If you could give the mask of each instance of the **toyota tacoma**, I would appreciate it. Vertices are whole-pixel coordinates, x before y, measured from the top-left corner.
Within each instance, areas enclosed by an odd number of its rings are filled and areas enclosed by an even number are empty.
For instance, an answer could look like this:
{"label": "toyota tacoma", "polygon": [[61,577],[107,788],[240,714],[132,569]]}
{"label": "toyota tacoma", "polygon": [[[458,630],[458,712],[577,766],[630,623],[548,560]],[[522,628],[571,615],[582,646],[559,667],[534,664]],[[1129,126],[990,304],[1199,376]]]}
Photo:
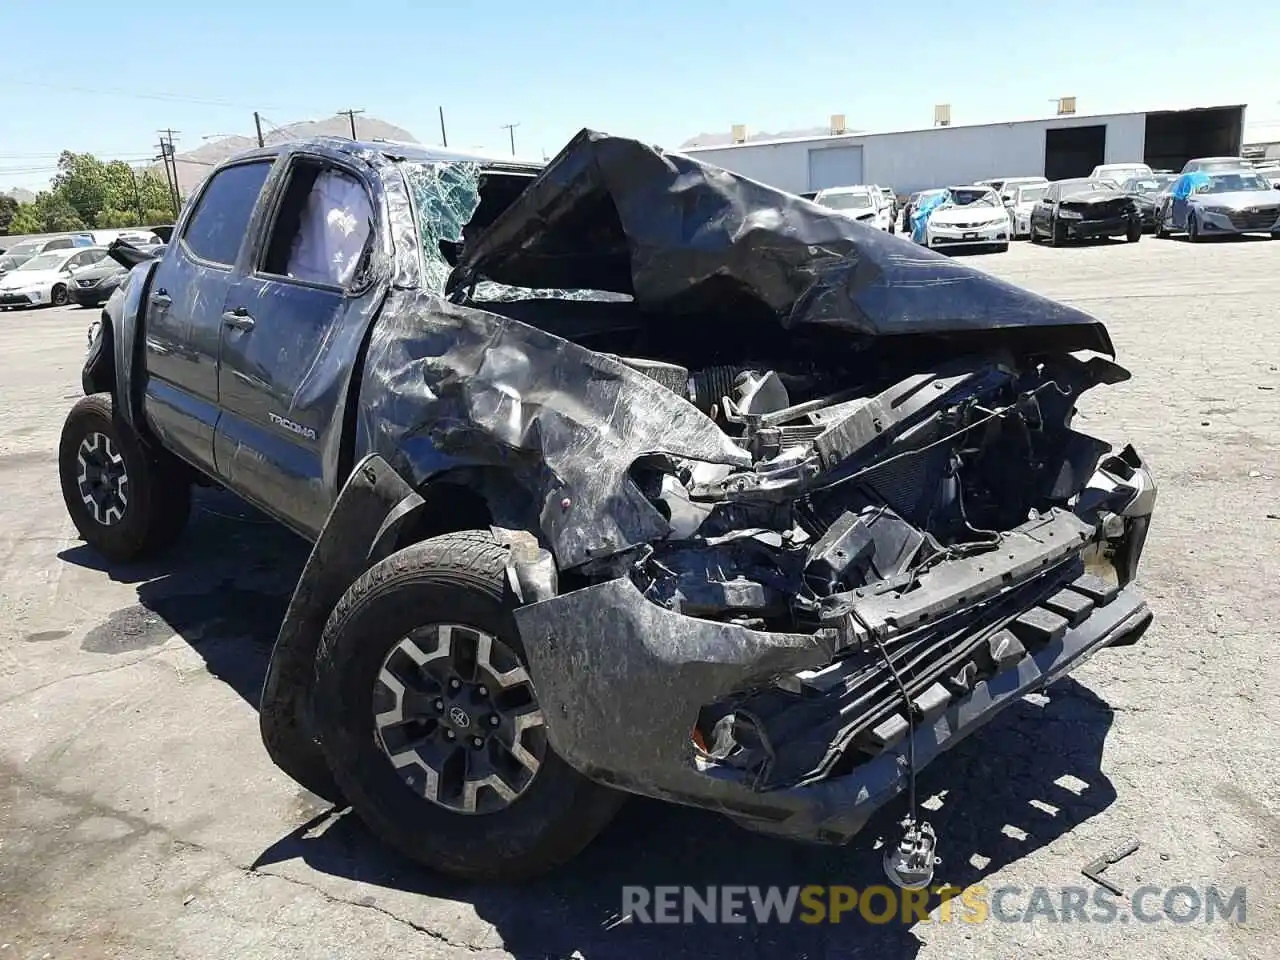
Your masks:
{"label": "toyota tacoma", "polygon": [[[1101,321],[790,194],[634,141],[583,130],[546,166],[527,166],[408,146],[320,139],[255,150],[220,165],[190,200],[161,256],[115,251],[133,269],[92,333],[81,399],[66,419],[59,454],[63,499],[84,540],[115,562],[161,551],[181,533],[194,482],[229,488],[312,543],[274,647],[260,700],[261,735],[272,759],[305,788],[351,807],[386,843],[436,869],[472,878],[526,878],[569,860],[601,831],[628,793],[714,810],[760,833],[824,843],[845,843],[933,759],[1026,693],[1046,686],[1103,647],[1134,644],[1152,620],[1134,581],[1157,491],[1139,454],[1072,428],[1082,393],[1127,379]],[[906,887],[928,878],[937,840],[912,803],[885,866]]]}

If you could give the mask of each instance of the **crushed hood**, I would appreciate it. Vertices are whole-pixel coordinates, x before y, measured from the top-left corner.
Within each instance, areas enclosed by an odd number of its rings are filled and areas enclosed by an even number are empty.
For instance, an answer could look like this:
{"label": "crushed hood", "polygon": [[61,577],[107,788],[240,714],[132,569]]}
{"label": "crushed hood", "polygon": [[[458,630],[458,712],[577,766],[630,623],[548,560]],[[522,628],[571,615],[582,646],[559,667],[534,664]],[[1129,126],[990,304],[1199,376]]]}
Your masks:
{"label": "crushed hood", "polygon": [[1100,204],[1118,200],[1130,199],[1128,195],[1117,189],[1102,189],[1100,190],[1093,190],[1072,194],[1062,199],[1062,204],[1067,206]]}
{"label": "crushed hood", "polygon": [[485,279],[516,287],[597,290],[632,296],[639,311],[716,318],[770,314],[787,329],[818,324],[865,336],[960,333],[981,330],[1058,328],[1072,348],[1114,353],[1106,328],[1093,317],[803,199],[696,160],[629,140],[583,129],[487,229],[466,241],[448,285],[450,293]]}

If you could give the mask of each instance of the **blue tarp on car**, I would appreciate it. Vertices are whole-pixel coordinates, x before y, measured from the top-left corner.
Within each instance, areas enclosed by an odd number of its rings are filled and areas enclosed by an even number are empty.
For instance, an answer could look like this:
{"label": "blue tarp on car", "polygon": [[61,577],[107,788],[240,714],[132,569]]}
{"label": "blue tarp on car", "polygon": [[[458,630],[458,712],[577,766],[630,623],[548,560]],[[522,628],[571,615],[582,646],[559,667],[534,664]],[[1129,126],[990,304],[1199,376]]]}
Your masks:
{"label": "blue tarp on car", "polygon": [[1171,190],[1171,194],[1174,199],[1185,199],[1195,192],[1197,187],[1208,185],[1211,181],[1211,177],[1206,173],[1199,171],[1194,171],[1180,176]]}
{"label": "blue tarp on car", "polygon": [[912,212],[911,225],[912,239],[919,243],[925,243],[925,230],[929,216],[936,209],[950,202],[950,195],[948,191],[940,191],[921,199],[916,207]]}

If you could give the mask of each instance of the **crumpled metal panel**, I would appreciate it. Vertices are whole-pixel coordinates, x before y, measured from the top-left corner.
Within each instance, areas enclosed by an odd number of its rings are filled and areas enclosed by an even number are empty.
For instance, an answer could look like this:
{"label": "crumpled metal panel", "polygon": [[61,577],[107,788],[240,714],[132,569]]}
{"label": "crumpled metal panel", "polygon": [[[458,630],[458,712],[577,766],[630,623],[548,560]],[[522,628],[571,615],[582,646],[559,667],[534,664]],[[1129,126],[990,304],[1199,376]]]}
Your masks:
{"label": "crumpled metal panel", "polygon": [[602,290],[631,295],[644,311],[719,320],[773,315],[787,328],[818,324],[870,336],[1020,328],[1066,327],[1074,334],[1071,348],[1115,353],[1103,324],[1083,312],[1035,294],[900,238],[855,222],[837,212],[694,159],[632,141],[585,130],[577,135],[513,204],[478,236],[468,240],[449,286],[453,291],[486,279],[519,287],[558,287]]}
{"label": "crumpled metal panel", "polygon": [[376,452],[418,481],[454,466],[488,465],[508,470],[533,497],[539,514],[536,520],[562,569],[666,536],[671,527],[626,475],[642,455],[659,452],[682,458],[747,467],[752,459],[704,414],[658,382],[614,360],[510,318],[451,303],[427,293],[400,291],[392,293],[372,334],[361,391],[356,458]]}

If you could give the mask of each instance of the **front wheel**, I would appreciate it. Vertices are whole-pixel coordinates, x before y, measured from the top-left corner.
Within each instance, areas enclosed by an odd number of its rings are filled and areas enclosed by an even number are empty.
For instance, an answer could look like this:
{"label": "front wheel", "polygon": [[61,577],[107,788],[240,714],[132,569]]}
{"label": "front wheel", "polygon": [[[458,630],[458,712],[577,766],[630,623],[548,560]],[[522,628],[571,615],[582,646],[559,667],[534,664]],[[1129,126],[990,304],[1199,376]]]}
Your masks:
{"label": "front wheel", "polygon": [[1196,243],[1200,242],[1202,238],[1197,219],[1194,213],[1189,212],[1187,216],[1186,231],[1189,242]]}
{"label": "front wheel", "polygon": [[446,535],[411,545],[377,564],[352,584],[329,618],[316,659],[315,724],[322,750],[337,783],[357,814],[388,846],[432,868],[464,878],[518,880],[544,873],[577,855],[612,819],[625,796],[588,780],[557,756],[548,742],[543,715],[512,614],[515,605],[505,575],[506,551],[487,533],[476,531]]}
{"label": "front wheel", "polygon": [[58,284],[53,287],[50,301],[51,305],[58,307],[66,305],[69,299],[67,288],[62,284]]}
{"label": "front wheel", "polygon": [[1130,243],[1136,243],[1140,241],[1142,236],[1141,221],[1132,221],[1129,226],[1126,235],[1126,241]]}

